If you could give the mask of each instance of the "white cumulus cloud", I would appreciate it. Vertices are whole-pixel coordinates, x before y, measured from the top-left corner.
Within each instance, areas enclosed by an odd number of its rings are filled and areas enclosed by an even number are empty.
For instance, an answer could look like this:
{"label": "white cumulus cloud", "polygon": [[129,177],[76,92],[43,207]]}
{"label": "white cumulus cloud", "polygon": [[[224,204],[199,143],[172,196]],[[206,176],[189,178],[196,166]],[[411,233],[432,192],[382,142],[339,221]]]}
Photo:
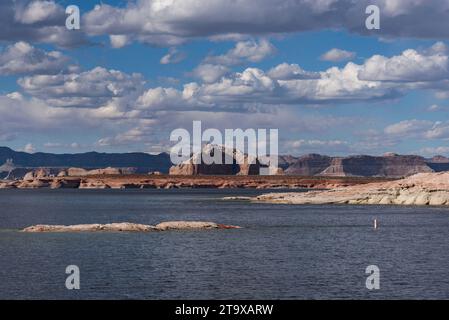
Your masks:
{"label": "white cumulus cloud", "polygon": [[33,74],[37,73],[42,74],[53,74],[58,73],[66,69],[69,58],[65,56],[59,51],[54,51],[48,52],[34,47],[26,42],[18,42],[7,47],[2,51],[0,53],[0,75],[27,74]]}
{"label": "white cumulus cloud", "polygon": [[326,61],[336,62],[350,60],[355,58],[356,54],[355,52],[348,51],[336,48],[334,48],[320,56],[321,60]]}

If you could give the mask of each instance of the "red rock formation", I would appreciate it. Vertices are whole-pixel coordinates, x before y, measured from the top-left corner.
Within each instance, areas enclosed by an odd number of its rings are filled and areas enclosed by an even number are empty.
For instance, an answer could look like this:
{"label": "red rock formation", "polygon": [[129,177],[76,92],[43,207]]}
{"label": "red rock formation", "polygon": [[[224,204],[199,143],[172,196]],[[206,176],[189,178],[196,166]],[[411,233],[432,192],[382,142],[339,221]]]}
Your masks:
{"label": "red rock formation", "polygon": [[[169,173],[171,175],[259,175],[261,165],[256,158],[246,155],[239,151],[234,149],[234,150],[227,149],[222,146],[214,145],[208,145],[203,148],[202,152],[194,155],[186,161],[176,166],[171,167]],[[207,156],[213,157],[217,151],[220,155],[221,159],[221,163],[217,164],[216,163],[208,164],[204,163],[203,159]]]}

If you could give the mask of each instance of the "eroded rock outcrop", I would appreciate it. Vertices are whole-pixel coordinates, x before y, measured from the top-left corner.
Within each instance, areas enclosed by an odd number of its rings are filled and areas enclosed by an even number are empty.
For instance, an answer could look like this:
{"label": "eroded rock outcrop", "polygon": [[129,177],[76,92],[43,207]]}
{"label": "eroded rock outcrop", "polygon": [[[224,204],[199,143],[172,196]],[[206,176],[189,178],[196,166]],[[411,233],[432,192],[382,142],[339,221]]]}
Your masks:
{"label": "eroded rock outcrop", "polygon": [[79,185],[79,189],[110,189],[111,187],[103,181],[101,180],[81,180],[80,184]]}
{"label": "eroded rock outcrop", "polygon": [[135,168],[122,168],[108,167],[106,168],[102,168],[89,170],[82,168],[68,168],[67,170],[63,170],[57,175],[61,177],[67,176],[74,177],[96,176],[97,175],[116,175],[131,174],[135,172]]}
{"label": "eroded rock outcrop", "polygon": [[75,168],[71,167],[73,168],[69,168],[65,171],[67,172],[67,176],[83,176],[87,175],[88,171],[88,170],[81,168]]}
{"label": "eroded rock outcrop", "polygon": [[[189,159],[178,165],[170,167],[169,175],[258,175],[260,172],[261,165],[258,159],[252,156],[247,155],[236,149],[230,149],[220,145],[209,144],[204,147],[201,152],[195,154]],[[204,159],[211,159],[210,163]]]}
{"label": "eroded rock outcrop", "polygon": [[203,222],[181,221],[172,221],[170,222],[164,222],[159,224],[155,226],[156,229],[161,231],[172,230],[185,230],[206,229],[235,229],[241,227],[219,224],[211,222]]}
{"label": "eroded rock outcrop", "polygon": [[36,179],[32,180],[24,180],[15,185],[19,189],[32,189],[45,188],[50,187],[50,183],[48,180],[40,179]]}
{"label": "eroded rock outcrop", "polygon": [[124,175],[73,177],[54,177],[35,179],[30,181],[16,180],[0,181],[0,188],[50,188],[54,189],[65,188],[96,189],[144,189],[148,188],[157,189],[194,188],[217,188],[221,189],[228,188],[242,188],[275,189],[283,188],[290,189],[304,188],[309,189],[326,189],[344,186],[363,184],[375,181],[385,181],[388,179],[376,178],[340,177],[306,177],[282,175],[268,176],[209,176],[205,175],[199,176],[177,176],[157,175],[151,176],[146,175]]}
{"label": "eroded rock outcrop", "polygon": [[312,191],[300,193],[274,193],[266,194],[250,199],[253,201],[290,204],[369,204],[392,205],[434,205],[436,206],[449,205],[449,172],[442,173],[420,173],[407,178],[394,181],[377,183],[372,183],[356,186],[345,187],[324,191]]}
{"label": "eroded rock outcrop", "polygon": [[171,221],[161,223],[155,226],[125,222],[120,223],[100,224],[87,224],[71,225],[67,226],[63,225],[36,225],[28,227],[22,230],[24,232],[34,233],[49,232],[144,232],[157,231],[180,230],[199,230],[222,229],[237,229],[241,227],[219,224],[211,222],[191,221]]}
{"label": "eroded rock outcrop", "polygon": [[53,174],[51,174],[51,170],[43,168],[40,168],[29,172],[24,176],[22,180],[27,181],[32,181],[36,179],[40,179],[49,177]]}
{"label": "eroded rock outcrop", "polygon": [[55,179],[50,182],[50,187],[51,189],[70,188],[79,188],[81,183],[81,180],[79,179],[72,179],[68,178],[66,179]]}
{"label": "eroded rock outcrop", "polygon": [[87,175],[118,175],[123,174],[123,170],[119,168],[107,167],[109,168],[99,169],[89,170],[87,173]]}
{"label": "eroded rock outcrop", "polygon": [[65,170],[61,170],[57,175],[57,177],[66,177],[68,176],[68,172]]}
{"label": "eroded rock outcrop", "polygon": [[24,232],[98,232],[102,231],[107,232],[144,232],[153,231],[155,227],[147,225],[131,223],[124,222],[124,223],[98,224],[89,224],[71,225],[67,226],[63,225],[37,225],[28,227],[22,230]]}
{"label": "eroded rock outcrop", "polygon": [[6,181],[4,182],[0,182],[0,189],[13,189],[17,188],[17,183],[13,181],[12,182],[10,181]]}

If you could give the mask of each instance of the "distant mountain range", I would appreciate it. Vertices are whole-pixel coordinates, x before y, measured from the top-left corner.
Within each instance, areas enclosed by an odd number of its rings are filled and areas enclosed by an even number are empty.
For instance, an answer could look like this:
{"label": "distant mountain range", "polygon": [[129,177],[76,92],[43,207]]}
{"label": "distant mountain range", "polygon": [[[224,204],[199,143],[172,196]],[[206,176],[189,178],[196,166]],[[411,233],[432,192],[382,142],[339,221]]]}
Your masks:
{"label": "distant mountain range", "polygon": [[61,168],[76,167],[88,169],[93,169],[110,167],[125,168],[129,167],[136,168],[136,172],[141,173],[146,173],[150,171],[155,171],[168,172],[171,165],[170,158],[167,153],[162,153],[157,155],[153,155],[145,153],[103,153],[93,152],[73,154],[32,153],[18,152],[6,147],[0,147],[0,165],[6,164],[8,159],[11,159],[15,167],[22,168],[35,168],[39,167],[56,168]]}
{"label": "distant mountain range", "polygon": [[[373,177],[400,177],[407,176],[417,173],[449,171],[449,158],[441,156],[429,158],[413,155],[399,155],[390,153],[382,156],[375,156],[359,155],[343,157],[333,157],[317,154],[310,154],[298,157],[289,155],[279,157],[279,167],[283,169],[285,174],[307,176],[350,176]],[[0,147],[0,178],[5,177],[13,168],[15,177],[22,175],[33,168],[49,168],[58,169],[74,167],[88,169],[94,169],[111,167],[116,168],[132,168],[131,172],[146,173],[153,171],[159,171],[167,174],[172,165],[168,153],[162,153],[154,156],[146,153],[103,153],[93,152],[74,154],[28,153],[15,151],[6,147]],[[214,165],[206,170],[193,170],[187,171],[183,168],[172,168],[171,172],[179,172],[185,174],[233,174],[229,173],[218,165]]]}

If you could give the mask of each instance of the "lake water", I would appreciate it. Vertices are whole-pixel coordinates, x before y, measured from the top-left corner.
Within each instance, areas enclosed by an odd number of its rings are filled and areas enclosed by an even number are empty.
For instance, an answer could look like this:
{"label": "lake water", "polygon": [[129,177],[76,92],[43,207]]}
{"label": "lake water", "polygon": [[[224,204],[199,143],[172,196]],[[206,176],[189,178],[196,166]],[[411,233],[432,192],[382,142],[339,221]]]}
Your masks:
{"label": "lake water", "polygon": [[[0,299],[244,299],[298,299],[351,298],[374,299],[384,298],[409,299],[449,298],[449,208],[374,206],[303,206],[252,204],[240,201],[221,201],[222,197],[232,195],[256,195],[262,192],[254,190],[42,190],[0,190]],[[35,224],[60,224],[105,223],[126,221],[147,224],[153,224],[170,220],[203,220],[241,226],[245,229],[178,232],[174,231],[147,233],[91,233],[29,234],[17,232],[21,228]],[[80,268],[81,290],[66,290],[65,285],[65,267],[74,264]],[[380,289],[371,291],[365,288],[365,267],[376,264],[380,270]],[[380,228],[373,230],[373,218],[378,218]]]}

